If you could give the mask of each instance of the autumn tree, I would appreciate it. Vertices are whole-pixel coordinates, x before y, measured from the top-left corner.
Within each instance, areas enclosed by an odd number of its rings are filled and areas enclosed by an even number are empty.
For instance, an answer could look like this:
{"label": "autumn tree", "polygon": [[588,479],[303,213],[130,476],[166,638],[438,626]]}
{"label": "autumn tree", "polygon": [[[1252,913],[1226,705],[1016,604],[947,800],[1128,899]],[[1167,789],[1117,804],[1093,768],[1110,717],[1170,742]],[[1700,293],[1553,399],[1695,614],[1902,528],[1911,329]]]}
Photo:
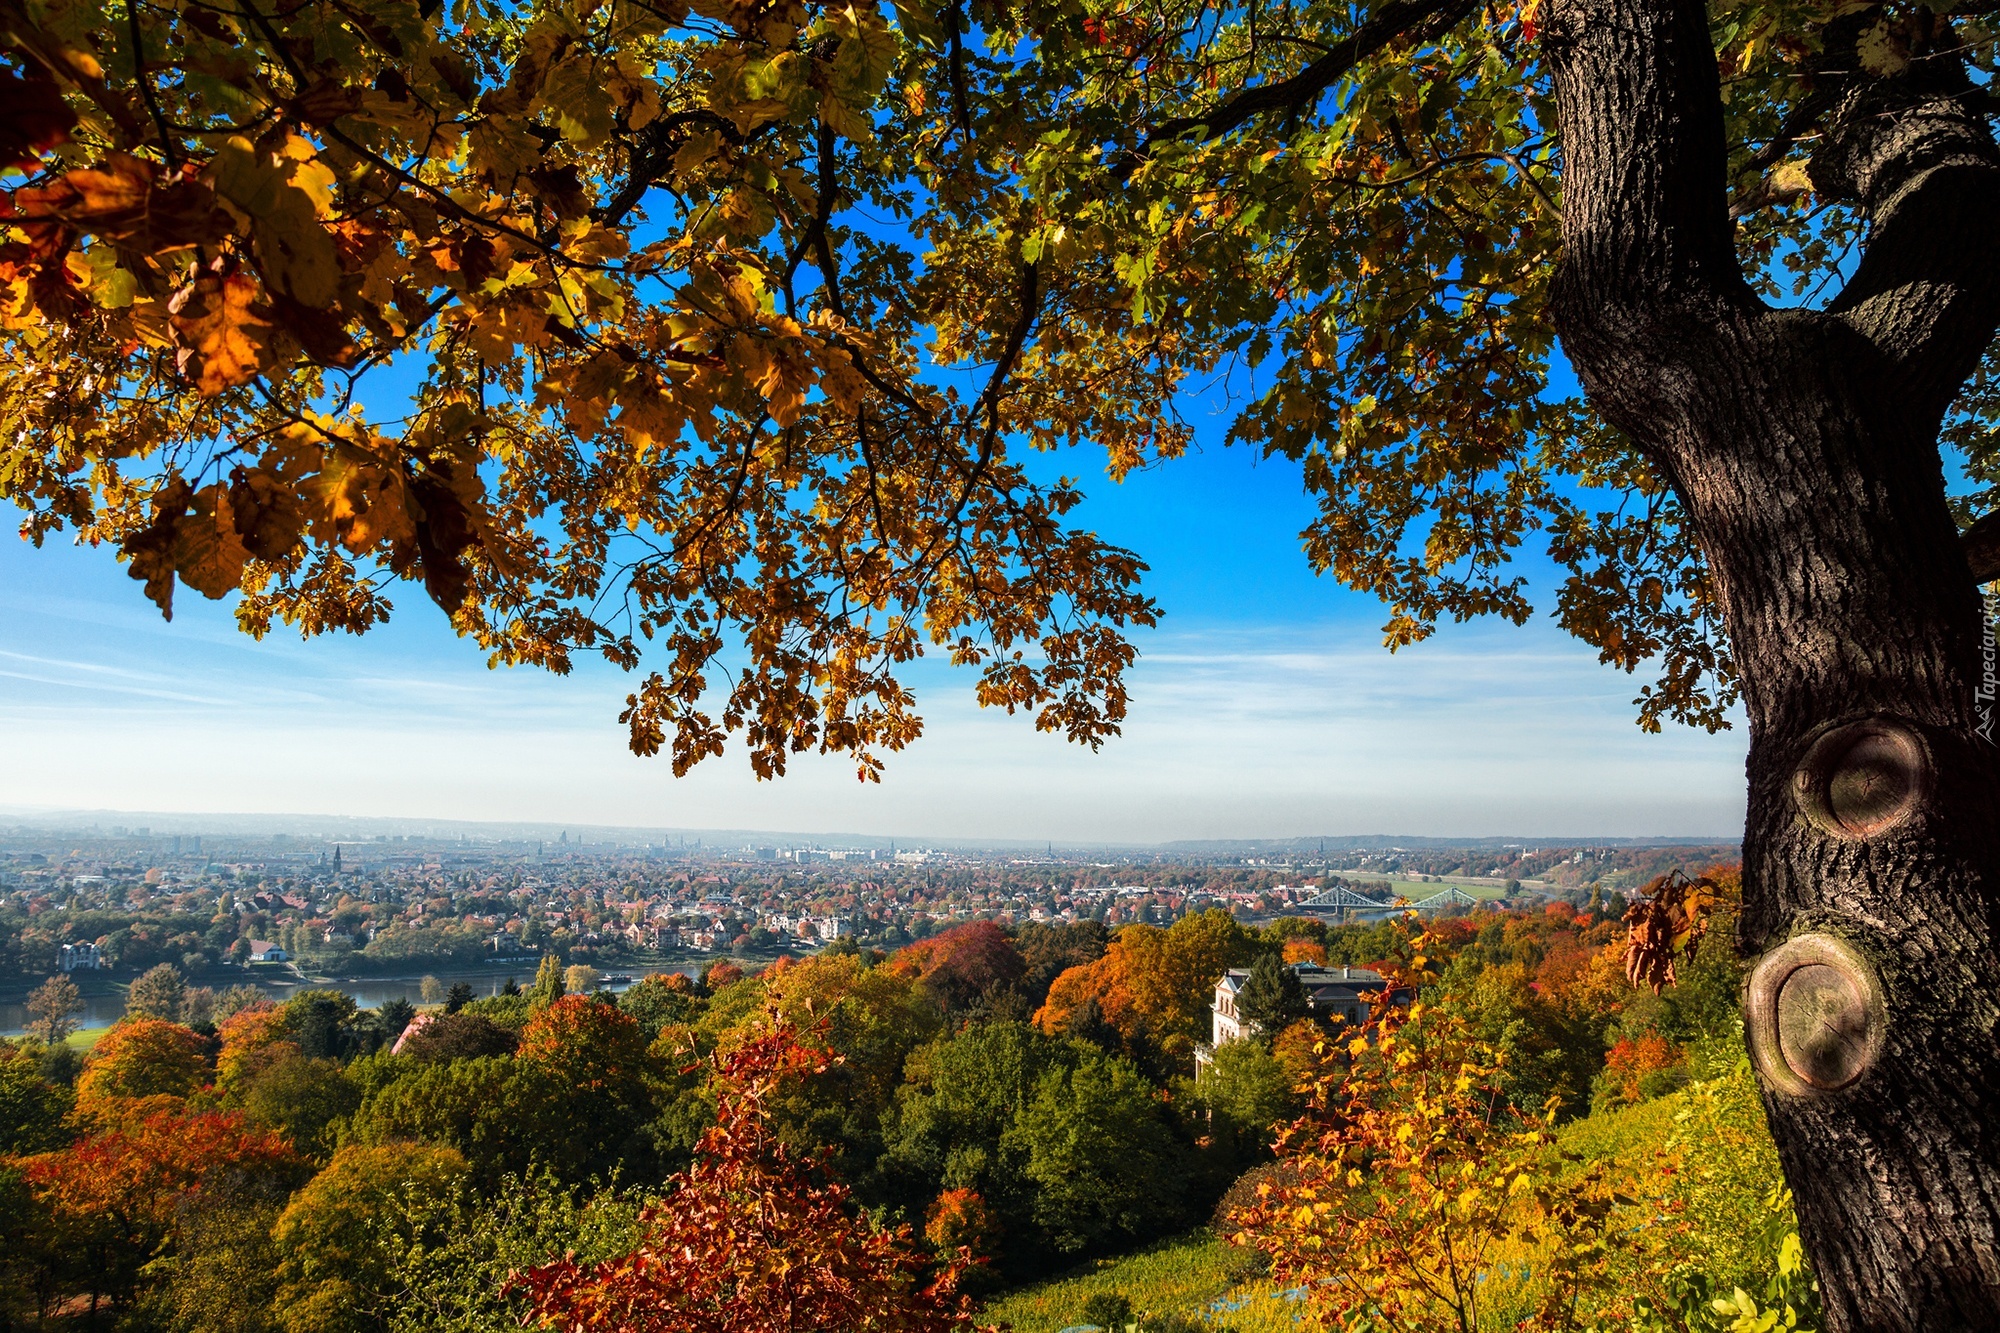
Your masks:
{"label": "autumn tree", "polygon": [[133,981],[127,992],[126,1013],[135,1017],[147,1017],[177,1023],[183,1021],[187,992],[185,981],[178,969],[167,963],[161,963],[149,969]]}
{"label": "autumn tree", "polygon": [[218,1032],[222,1045],[217,1057],[217,1082],[226,1092],[248,1084],[266,1066],[304,1054],[292,1036],[286,1014],[275,1004],[265,1000],[239,1009],[221,1022]]}
{"label": "autumn tree", "polygon": [[989,921],[973,921],[956,926],[897,951],[889,966],[912,973],[947,1013],[962,1013],[983,1002],[989,1003],[1021,981],[1026,971],[1026,962],[1002,928]]}
{"label": "autumn tree", "polygon": [[146,1269],[171,1240],[187,1211],[199,1212],[203,1192],[233,1192],[263,1184],[281,1195],[298,1180],[297,1159],[282,1138],[248,1127],[234,1114],[154,1111],[127,1120],[64,1148],[21,1159],[19,1168],[31,1196],[46,1217],[33,1236],[46,1261],[61,1270],[71,1291],[127,1300],[147,1278]]}
{"label": "autumn tree", "polygon": [[538,1318],[559,1327],[616,1327],[642,1333],[706,1333],[871,1329],[917,1333],[972,1328],[967,1301],[956,1293],[956,1261],[934,1267],[907,1228],[885,1229],[857,1212],[844,1185],[826,1176],[821,1164],[787,1146],[768,1122],[763,1104],[785,1080],[809,1072],[826,1058],[787,1026],[776,1026],[743,1043],[717,1063],[718,1116],[693,1164],[641,1218],[643,1238],[637,1250],[596,1264],[565,1258],[531,1270],[518,1279]]}
{"label": "autumn tree", "polygon": [[73,981],[65,975],[50,976],[28,996],[26,1003],[27,1012],[31,1015],[30,1030],[49,1046],[64,1042],[78,1027],[74,1016],[84,1007],[80,991]]}
{"label": "autumn tree", "polygon": [[94,1047],[76,1088],[79,1111],[115,1120],[139,1110],[172,1109],[208,1082],[207,1043],[200,1035],[177,1024],[154,1018],[135,1018],[117,1023]]}
{"label": "autumn tree", "polygon": [[1096,961],[1068,970],[1056,978],[1034,1021],[1046,1031],[1065,1031],[1069,1016],[1087,1001],[1094,1001],[1103,1018],[1137,1050],[1155,1045],[1168,1060],[1185,1064],[1192,1059],[1193,1045],[1207,1037],[1214,987],[1227,969],[1251,961],[1258,944],[1225,910],[1213,908],[1184,916],[1166,929],[1144,925],[1126,926]]}
{"label": "autumn tree", "polygon": [[[36,542],[64,532],[116,551],[164,612],[179,588],[234,598],[245,630],[362,631],[387,617],[398,578],[422,588],[493,661],[566,669],[584,652],[642,672],[623,715],[633,747],[687,768],[741,737],[760,775],[813,748],[849,755],[865,775],[922,728],[903,676],[926,650],[976,672],[979,700],[1094,745],[1120,725],[1133,628],[1154,622],[1140,558],[1070,524],[1079,490],[1030,475],[1024,451],[1093,444],[1116,476],[1186,449],[1182,387],[1253,369],[1230,438],[1298,463],[1320,510],[1302,537],[1313,566],[1385,600],[1390,645],[1420,641],[1444,618],[1533,612],[1512,557],[1532,541],[1558,564],[1557,621],[1640,684],[1640,721],[1722,727],[1739,699],[1751,725],[1743,912],[1752,1046],[1835,1328],[1972,1329],[2000,1323],[2000,1141],[1979,1128],[2000,1083],[2000,960],[1988,909],[2000,846],[1990,634],[1978,587],[2000,571],[1994,273],[1993,25],[1984,7],[1661,0],[1390,0],[1359,6],[1121,0],[670,5],[316,0],[280,9],[58,1],[8,11],[4,159],[14,172],[0,292],[1,485]],[[383,398],[378,371],[419,381]]]}

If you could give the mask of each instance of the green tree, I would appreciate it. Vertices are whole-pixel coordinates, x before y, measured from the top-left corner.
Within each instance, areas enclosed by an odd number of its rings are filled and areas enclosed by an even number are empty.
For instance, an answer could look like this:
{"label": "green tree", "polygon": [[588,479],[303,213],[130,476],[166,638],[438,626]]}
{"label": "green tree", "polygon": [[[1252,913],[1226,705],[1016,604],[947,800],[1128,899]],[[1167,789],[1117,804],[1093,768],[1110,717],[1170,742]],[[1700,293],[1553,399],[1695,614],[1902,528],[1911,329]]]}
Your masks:
{"label": "green tree", "polygon": [[75,1102],[70,1088],[45,1077],[36,1043],[0,1044],[0,1158],[52,1150],[68,1140],[62,1124]]}
{"label": "green tree", "polygon": [[337,990],[311,990],[295,995],[281,1006],[286,1032],[308,1058],[343,1060],[379,1047],[383,1032],[374,1017],[361,1011],[352,996]]}
{"label": "green tree", "polygon": [[453,1148],[464,1156],[482,1187],[493,1188],[508,1174],[525,1175],[548,1171],[573,1184],[610,1171],[629,1142],[630,1125],[621,1121],[590,1121],[606,1109],[589,1093],[563,1085],[543,1068],[503,1056],[486,1056],[443,1063],[414,1064],[400,1058],[377,1072],[389,1076],[386,1082],[366,1090],[348,1131],[355,1142],[377,1146],[414,1141]]}
{"label": "green tree", "polygon": [[26,1003],[27,1012],[31,1015],[30,1030],[45,1043],[52,1046],[63,1043],[77,1028],[75,1017],[84,1007],[80,991],[67,975],[56,975],[48,978],[28,996]]}
{"label": "green tree", "polygon": [[278,1333],[283,1328],[273,1308],[278,1294],[278,1256],[270,1234],[284,1204],[284,1193],[226,1184],[203,1191],[199,1206],[181,1210],[170,1249],[148,1266],[156,1285],[137,1303],[137,1324],[160,1333]]}
{"label": "green tree", "polygon": [[130,1016],[155,1018],[175,1023],[182,1023],[186,994],[185,982],[179,971],[170,964],[163,963],[150,968],[133,982],[128,990],[126,1012]]}
{"label": "green tree", "polygon": [[1210,1135],[1241,1165],[1269,1148],[1278,1126],[1296,1115],[1302,1104],[1295,1090],[1296,1076],[1279,1061],[1265,1041],[1236,1041],[1219,1046],[1194,1081],[1191,1096],[1208,1118]]}
{"label": "green tree", "polygon": [[1007,1137],[1034,1098],[1044,1073],[1076,1064],[1086,1049],[1016,1021],[972,1024],[913,1052],[885,1134],[888,1173],[905,1182],[903,1200],[914,1212],[942,1189],[974,1190],[999,1217],[1003,1263],[1011,1267],[1030,1266],[1055,1247],[1047,1243],[1035,1211],[1036,1185],[1025,1173],[1030,1156],[1024,1144]]}
{"label": "green tree", "polygon": [[632,1253],[641,1239],[639,1198],[608,1191],[587,1196],[547,1175],[527,1179],[510,1175],[489,1195],[459,1183],[445,1196],[425,1191],[400,1191],[390,1202],[385,1230],[390,1237],[390,1285],[399,1293],[388,1313],[388,1333],[508,1333],[525,1325],[529,1307],[525,1298],[510,1293],[510,1279],[517,1273],[570,1254],[586,1265]]}
{"label": "green tree", "polygon": [[403,1045],[403,1052],[409,1058],[417,1061],[434,1062],[513,1054],[518,1044],[518,1034],[480,1013],[463,1010],[455,1014],[435,1015]]}
{"label": "green tree", "polygon": [[343,1076],[340,1065],[332,1059],[287,1055],[263,1067],[235,1096],[249,1119],[283,1134],[303,1156],[319,1164],[330,1160],[337,1145],[338,1129],[360,1104],[361,1090]]}
{"label": "green tree", "polygon": [[684,976],[674,973],[671,977],[656,975],[647,976],[618,996],[618,1006],[637,1020],[649,1040],[657,1036],[663,1026],[686,1024],[698,1019],[706,1000]]}
{"label": "green tree", "polygon": [[1169,1232],[1185,1219],[1187,1202],[1183,1191],[1190,1155],[1166,1115],[1156,1090],[1129,1061],[1091,1052],[1041,1072],[1032,1095],[1002,1137],[1001,1148],[1024,1156],[1023,1174],[1035,1187],[1032,1214],[1036,1224],[1058,1253],[1074,1255]]}
{"label": "green tree", "polygon": [[382,1223],[396,1218],[398,1204],[412,1196],[446,1199],[467,1170],[464,1158],[448,1147],[394,1142],[378,1146],[346,1146],[289,1201],[270,1234],[279,1258],[275,1313],[285,1333],[371,1333],[384,1327],[398,1297],[391,1270],[406,1239]]}
{"label": "green tree", "polygon": [[383,1003],[377,1011],[378,1019],[386,1040],[393,1042],[404,1030],[415,1016],[417,1009],[406,999],[398,997]]}
{"label": "green tree", "polygon": [[1304,988],[1296,971],[1273,953],[1258,955],[1236,997],[1237,1010],[1242,1018],[1257,1027],[1259,1035],[1267,1044],[1292,1023],[1307,1015],[1308,1003]]}
{"label": "green tree", "polygon": [[444,1003],[446,992],[444,987],[437,977],[427,974],[420,981],[420,999],[425,1006],[435,1006]]}
{"label": "green tree", "polygon": [[250,1006],[266,1002],[268,998],[262,989],[253,985],[241,984],[227,988],[216,997],[213,1013],[213,1021],[219,1025],[235,1014]]}
{"label": "green tree", "polygon": [[563,966],[554,953],[543,954],[533,983],[528,992],[528,998],[531,1009],[545,1008],[568,993]]}

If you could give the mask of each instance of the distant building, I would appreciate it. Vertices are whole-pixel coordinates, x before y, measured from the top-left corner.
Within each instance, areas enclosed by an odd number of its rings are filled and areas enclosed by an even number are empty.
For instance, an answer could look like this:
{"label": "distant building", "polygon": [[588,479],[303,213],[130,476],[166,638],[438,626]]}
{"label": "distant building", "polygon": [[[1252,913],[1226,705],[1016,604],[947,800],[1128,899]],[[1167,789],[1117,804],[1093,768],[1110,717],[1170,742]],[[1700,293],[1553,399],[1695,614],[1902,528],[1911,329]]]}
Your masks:
{"label": "distant building", "polygon": [[403,1054],[406,1045],[434,1021],[433,1013],[426,1011],[417,1013],[406,1026],[392,1047],[391,1055]]}
{"label": "distant building", "polygon": [[68,973],[78,970],[96,970],[103,967],[102,955],[98,945],[94,943],[81,944],[65,944],[60,948],[59,965],[62,972]]}
{"label": "distant building", "polygon": [[[1369,1009],[1368,993],[1382,991],[1387,979],[1371,969],[1347,967],[1326,967],[1303,961],[1290,965],[1305,991],[1310,1015],[1325,1022],[1335,1018],[1355,1025],[1367,1020]],[[1212,1002],[1211,1044],[1196,1050],[1197,1070],[1211,1061],[1213,1049],[1256,1034],[1257,1026],[1241,1016],[1238,1006],[1239,993],[1251,974],[1249,968],[1231,968],[1218,980]]]}
{"label": "distant building", "polygon": [[251,948],[250,961],[254,963],[283,962],[289,959],[289,953],[278,944],[268,941],[251,940]]}

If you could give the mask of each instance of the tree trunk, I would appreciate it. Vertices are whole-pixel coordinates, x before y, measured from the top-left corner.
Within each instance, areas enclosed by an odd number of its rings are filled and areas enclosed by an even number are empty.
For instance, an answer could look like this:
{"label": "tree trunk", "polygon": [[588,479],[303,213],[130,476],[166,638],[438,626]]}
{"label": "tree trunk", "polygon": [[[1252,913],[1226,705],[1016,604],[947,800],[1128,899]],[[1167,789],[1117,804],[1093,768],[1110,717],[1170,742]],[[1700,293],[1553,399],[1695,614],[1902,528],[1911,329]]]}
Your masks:
{"label": "tree trunk", "polygon": [[1748,289],[1734,250],[1718,77],[1704,9],[1689,0],[1555,0],[1543,46],[1554,71],[1564,149],[1564,258],[1553,299],[1558,330],[1594,406],[1628,434],[1684,501],[1723,604],[1751,724],[1740,948],[1752,965],[1745,1019],[1769,1117],[1834,1330],[2000,1330],[2000,933],[2000,762],[1980,685],[1990,666],[1987,619],[1946,503],[1936,434],[1948,403],[1992,336],[2000,308],[2000,157],[1983,122],[1964,111],[1962,70],[1871,85],[1848,93],[1810,167],[1818,193],[1852,200],[1871,220],[1870,247],[1842,297],[1827,311],[1771,310]]}

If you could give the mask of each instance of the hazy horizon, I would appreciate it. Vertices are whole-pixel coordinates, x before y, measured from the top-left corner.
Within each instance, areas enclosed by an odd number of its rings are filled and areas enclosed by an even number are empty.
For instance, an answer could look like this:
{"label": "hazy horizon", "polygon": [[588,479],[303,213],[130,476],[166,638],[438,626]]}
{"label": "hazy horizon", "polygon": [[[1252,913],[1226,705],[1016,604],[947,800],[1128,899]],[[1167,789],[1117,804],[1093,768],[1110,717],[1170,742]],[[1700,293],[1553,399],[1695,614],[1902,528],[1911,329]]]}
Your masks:
{"label": "hazy horizon", "polygon": [[1733,832],[1614,835],[1585,830],[1551,834],[1439,835],[1389,831],[1306,833],[1258,837],[1182,839],[1152,841],[966,837],[912,830],[899,834],[867,833],[844,829],[752,828],[646,826],[520,819],[451,819],[418,815],[374,816],[305,811],[270,812],[58,807],[0,804],[0,824],[58,833],[94,826],[108,835],[107,821],[146,821],[110,825],[126,836],[266,837],[283,833],[331,840],[372,838],[383,833],[436,837],[475,836],[495,841],[554,840],[565,834],[582,846],[597,838],[614,841],[704,839],[726,850],[735,839],[809,840],[866,847],[887,843],[914,846],[926,839],[939,844],[1000,847],[1117,848],[1156,850],[1297,846],[1308,851],[1321,842],[1331,851],[1402,844],[1410,847],[1505,844],[1688,845],[1734,844],[1741,836]]}

